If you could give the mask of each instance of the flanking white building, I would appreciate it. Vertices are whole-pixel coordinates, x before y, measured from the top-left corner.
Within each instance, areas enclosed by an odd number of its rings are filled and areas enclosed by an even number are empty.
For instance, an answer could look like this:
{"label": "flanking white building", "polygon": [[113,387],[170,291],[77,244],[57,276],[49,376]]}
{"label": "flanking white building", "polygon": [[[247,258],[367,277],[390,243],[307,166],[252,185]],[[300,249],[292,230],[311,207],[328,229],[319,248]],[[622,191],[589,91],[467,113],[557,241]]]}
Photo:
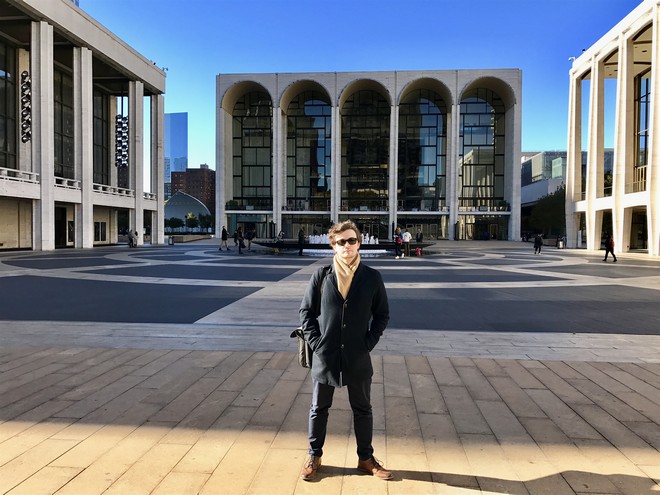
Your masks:
{"label": "flanking white building", "polygon": [[463,70],[241,74],[219,74],[216,81],[216,232],[225,224],[230,231],[240,226],[255,229],[259,238],[273,237],[283,230],[287,238],[296,238],[300,227],[308,234],[321,233],[333,222],[352,218],[363,230],[382,239],[389,239],[396,226],[423,233],[426,239],[520,239],[520,171],[522,72],[517,69],[489,70]]}
{"label": "flanking white building", "polygon": [[[152,62],[141,56],[69,0],[0,0],[0,206],[0,249],[50,250],[60,247],[86,248],[117,242],[120,225],[149,235],[152,243],[164,244],[163,199],[163,119],[165,73]],[[148,149],[149,163],[145,164],[145,145]]]}
{"label": "flanking white building", "polygon": [[[660,13],[658,0],[645,0],[592,46],[574,60],[570,76],[566,211],[567,247],[586,245],[587,249],[600,249],[602,240],[606,233],[613,233],[616,252],[639,251],[654,256],[660,255],[660,80],[657,73],[660,66]],[[610,167],[605,157],[605,139],[611,132],[614,137],[614,157]]]}

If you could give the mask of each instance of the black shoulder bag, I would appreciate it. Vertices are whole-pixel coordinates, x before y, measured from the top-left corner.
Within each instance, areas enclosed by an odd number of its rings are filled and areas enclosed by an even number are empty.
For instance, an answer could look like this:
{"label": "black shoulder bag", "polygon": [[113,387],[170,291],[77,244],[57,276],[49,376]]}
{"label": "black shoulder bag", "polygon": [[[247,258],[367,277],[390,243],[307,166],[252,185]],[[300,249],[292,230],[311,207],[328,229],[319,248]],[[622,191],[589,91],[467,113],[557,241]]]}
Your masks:
{"label": "black shoulder bag", "polygon": [[[300,326],[292,332],[290,336],[292,338],[296,338],[298,346],[298,361],[300,365],[305,368],[311,368],[312,364],[313,352],[308,342],[306,341],[302,327]],[[319,285],[319,298],[317,306],[317,314],[319,314],[324,280],[330,268],[329,264],[323,269]]]}

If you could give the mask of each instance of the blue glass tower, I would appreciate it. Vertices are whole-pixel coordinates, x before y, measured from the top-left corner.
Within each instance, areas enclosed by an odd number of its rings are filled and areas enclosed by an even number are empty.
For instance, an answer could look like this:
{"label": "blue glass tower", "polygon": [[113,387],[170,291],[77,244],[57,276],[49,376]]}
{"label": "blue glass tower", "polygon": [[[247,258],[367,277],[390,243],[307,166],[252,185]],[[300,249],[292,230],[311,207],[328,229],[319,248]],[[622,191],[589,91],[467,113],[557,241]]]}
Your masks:
{"label": "blue glass tower", "polygon": [[171,172],[184,172],[188,166],[188,115],[185,111],[181,113],[166,113],[164,127],[164,169],[165,199],[167,200],[171,195]]}

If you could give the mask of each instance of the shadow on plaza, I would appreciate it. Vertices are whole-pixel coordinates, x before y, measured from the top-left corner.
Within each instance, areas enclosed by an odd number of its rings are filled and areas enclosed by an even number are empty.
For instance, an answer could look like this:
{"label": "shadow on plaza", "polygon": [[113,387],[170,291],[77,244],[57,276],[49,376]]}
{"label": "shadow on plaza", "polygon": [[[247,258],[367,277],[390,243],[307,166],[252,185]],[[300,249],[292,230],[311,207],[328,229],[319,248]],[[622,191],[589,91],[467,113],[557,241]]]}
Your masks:
{"label": "shadow on plaza", "polygon": [[[660,490],[660,486],[651,479],[637,476],[622,474],[612,474],[606,475],[583,471],[566,471],[547,476],[524,481],[490,477],[438,472],[403,470],[397,470],[396,466],[388,465],[387,468],[393,470],[393,478],[388,483],[411,481],[444,485],[450,487],[471,490],[479,493],[483,492],[503,494],[551,493],[555,495],[579,493],[594,493],[650,495]],[[361,476],[366,476],[354,468],[329,465],[323,465],[319,471],[317,481],[321,481],[326,478],[339,477],[353,474]]]}

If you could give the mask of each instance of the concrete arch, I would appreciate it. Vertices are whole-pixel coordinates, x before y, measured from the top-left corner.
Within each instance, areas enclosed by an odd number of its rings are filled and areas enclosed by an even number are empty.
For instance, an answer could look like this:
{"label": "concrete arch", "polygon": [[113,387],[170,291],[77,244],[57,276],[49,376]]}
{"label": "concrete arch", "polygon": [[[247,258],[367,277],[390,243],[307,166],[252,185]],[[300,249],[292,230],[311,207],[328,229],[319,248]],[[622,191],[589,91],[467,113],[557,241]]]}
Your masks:
{"label": "concrete arch", "polygon": [[262,91],[269,95],[272,105],[273,97],[267,89],[262,85],[253,81],[243,81],[235,84],[226,90],[222,98],[222,103],[221,105],[222,109],[230,114],[232,114],[237,101],[246,94],[255,91]]}
{"label": "concrete arch", "polygon": [[333,102],[330,93],[327,88],[320,83],[316,81],[306,79],[294,82],[284,89],[280,97],[279,107],[286,113],[291,102],[298,95],[306,91],[317,91],[324,94],[327,98],[329,104],[332,105]]}
{"label": "concrete arch", "polygon": [[480,77],[466,84],[460,94],[459,103],[463,100],[464,96],[468,91],[479,88],[489,89],[496,93],[502,100],[506,110],[508,110],[518,103],[515,91],[508,83],[496,77],[489,77]]}
{"label": "concrete arch", "polygon": [[411,92],[423,89],[431,90],[440,95],[444,101],[449,112],[449,110],[453,104],[453,96],[450,89],[442,82],[436,79],[425,77],[412,81],[402,88],[397,97],[397,104],[400,104],[403,99]]}
{"label": "concrete arch", "polygon": [[633,48],[633,59],[634,67],[633,76],[637,76],[652,67],[653,60],[652,55],[653,29],[653,23],[651,22],[640,27],[631,37]]}
{"label": "concrete arch", "polygon": [[371,79],[358,79],[351,82],[344,87],[339,94],[338,101],[339,108],[343,108],[348,98],[358,91],[368,90],[376,92],[385,98],[390,105],[392,105],[393,98],[388,89],[379,82]]}

